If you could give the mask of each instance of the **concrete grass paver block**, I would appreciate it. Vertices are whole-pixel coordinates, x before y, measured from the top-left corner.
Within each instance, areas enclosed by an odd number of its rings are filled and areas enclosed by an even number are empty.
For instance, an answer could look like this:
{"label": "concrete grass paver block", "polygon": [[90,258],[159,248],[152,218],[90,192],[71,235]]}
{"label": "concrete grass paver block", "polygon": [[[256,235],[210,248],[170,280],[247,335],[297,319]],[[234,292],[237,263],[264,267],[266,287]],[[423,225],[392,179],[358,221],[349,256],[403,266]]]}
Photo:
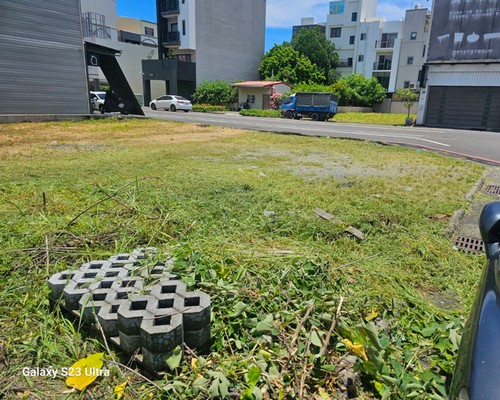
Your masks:
{"label": "concrete grass paver block", "polygon": [[64,288],[63,293],[64,300],[66,309],[67,308],[70,310],[78,310],[79,306],[79,302],[82,296],[90,291],[88,285],[89,287],[91,280],[82,279],[77,282],[75,281],[70,281],[68,285]]}
{"label": "concrete grass paver block", "polygon": [[141,339],[141,335],[139,334],[135,334],[133,335],[127,334],[119,330],[120,346],[120,347],[127,353],[131,355],[135,353],[140,347]]}
{"label": "concrete grass paver block", "polygon": [[109,289],[98,289],[85,294],[81,298],[79,302],[79,306],[80,314],[85,322],[91,322],[95,321],[95,317],[99,312],[100,308],[106,303],[106,299],[109,293]]}
{"label": "concrete grass paver block", "polygon": [[67,270],[59,273],[55,274],[48,280],[48,284],[50,291],[50,297],[55,300],[61,298],[63,293],[64,288],[72,281],[76,282],[83,277],[83,273],[78,270]]}
{"label": "concrete grass paver block", "polygon": [[211,319],[211,305],[210,296],[201,291],[195,291],[182,293],[180,295],[183,299],[183,305],[182,310],[184,329],[186,331],[198,331],[210,325]]}
{"label": "concrete grass paver block", "polygon": [[[154,266],[149,266],[157,255],[156,249],[147,247],[135,250],[131,253],[118,254],[106,260],[91,261],[82,265],[79,270],[67,270],[53,275],[48,281],[50,291],[49,300],[54,302],[63,297],[62,306],[72,311],[75,316],[80,315],[85,322],[94,322],[96,318],[106,337],[120,346],[123,351],[142,360],[144,366],[151,371],[167,370],[166,360],[175,348],[185,342],[190,348],[206,350],[210,345],[211,323],[211,311],[210,296],[201,291],[188,292],[186,285],[180,279],[180,275],[172,272],[175,259],[171,258]],[[142,352],[142,356],[136,354],[139,348]]]}
{"label": "concrete grass paver block", "polygon": [[155,309],[155,305],[158,301],[157,299],[151,296],[139,295],[135,295],[123,301],[118,311],[118,330],[128,335],[140,335],[140,328],[143,317],[153,318],[153,313],[149,311]]}
{"label": "concrete grass paver block", "polygon": [[142,356],[143,354],[142,362],[144,366],[148,369],[152,371],[164,371],[168,369],[166,362],[167,358],[171,356],[172,352],[161,353],[159,352],[152,352],[145,348],[142,348]]}
{"label": "concrete grass paver block", "polygon": [[199,330],[188,331],[184,330],[184,341],[189,347],[193,349],[204,350],[209,347],[210,343],[211,335],[211,329],[210,325],[208,325]]}
{"label": "concrete grass paver block", "polygon": [[166,294],[176,294],[181,296],[186,293],[186,284],[179,280],[171,280],[167,277],[166,279],[163,279],[158,283],[151,287],[150,294],[155,297],[160,298]]}
{"label": "concrete grass paver block", "polygon": [[183,335],[182,314],[178,313],[159,315],[153,315],[152,318],[143,318],[140,329],[142,347],[147,349],[152,352],[157,352],[164,353],[172,351],[177,346],[181,345],[183,341]]}
{"label": "concrete grass paver block", "polygon": [[100,325],[104,333],[108,337],[115,337],[119,335],[118,324],[118,310],[122,301],[113,301],[111,302],[105,302],[101,306],[98,312],[97,317]]}

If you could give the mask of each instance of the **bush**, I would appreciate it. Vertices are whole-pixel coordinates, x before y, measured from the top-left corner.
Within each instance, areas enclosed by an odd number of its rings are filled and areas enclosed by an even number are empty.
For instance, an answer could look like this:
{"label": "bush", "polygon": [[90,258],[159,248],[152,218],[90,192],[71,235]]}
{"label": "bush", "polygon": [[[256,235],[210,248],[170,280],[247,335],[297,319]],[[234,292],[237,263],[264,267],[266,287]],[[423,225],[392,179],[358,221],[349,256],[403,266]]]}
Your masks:
{"label": "bush", "polygon": [[280,118],[282,117],[281,112],[278,110],[261,110],[253,109],[245,110],[245,109],[240,111],[240,115],[245,116],[263,117]]}
{"label": "bush", "polygon": [[344,106],[352,106],[371,107],[375,104],[380,103],[385,99],[386,93],[386,89],[382,87],[376,78],[367,78],[360,74],[353,74],[342,78],[332,86],[332,91],[339,96],[339,105]]}
{"label": "bush", "polygon": [[204,82],[197,87],[192,97],[193,103],[224,106],[228,106],[236,102],[237,102],[237,89],[224,81],[212,81],[210,82]]}
{"label": "bush", "polygon": [[193,105],[192,111],[197,112],[219,112],[226,111],[229,109],[225,106],[216,105],[204,104],[197,104]]}

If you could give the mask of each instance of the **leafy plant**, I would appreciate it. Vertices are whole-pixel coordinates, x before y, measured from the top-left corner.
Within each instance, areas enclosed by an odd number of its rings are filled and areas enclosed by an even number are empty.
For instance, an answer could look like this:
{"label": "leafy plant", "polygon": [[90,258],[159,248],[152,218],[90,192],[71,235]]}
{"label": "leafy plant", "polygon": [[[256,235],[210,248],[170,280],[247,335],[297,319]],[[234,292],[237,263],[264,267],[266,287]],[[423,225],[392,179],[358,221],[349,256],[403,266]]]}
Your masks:
{"label": "leafy plant", "polygon": [[206,104],[226,107],[237,101],[237,89],[224,81],[208,81],[200,84],[196,89],[192,96],[193,102],[199,104]]}
{"label": "leafy plant", "polygon": [[339,105],[346,106],[363,106],[370,107],[377,103],[381,102],[385,99],[386,93],[386,89],[382,87],[376,78],[367,78],[363,75],[359,74],[353,74],[341,78],[332,86],[332,90],[339,96]]}
{"label": "leafy plant", "polygon": [[403,89],[401,89],[396,92],[396,96],[401,99],[404,102],[406,109],[407,107],[408,113],[407,117],[409,120],[410,116],[410,112],[411,108],[415,102],[416,101],[418,100],[418,95],[414,90],[407,88]]}
{"label": "leafy plant", "polygon": [[316,83],[325,81],[325,73],[305,55],[301,54],[292,47],[290,43],[286,42],[280,45],[275,44],[264,56],[259,68],[259,72],[262,79],[268,80],[272,79],[279,80],[292,84],[301,83]]}
{"label": "leafy plant", "polygon": [[305,56],[322,71],[325,78],[323,82],[317,81],[320,83],[330,84],[335,82],[338,78],[338,74],[335,74],[335,70],[339,63],[339,57],[335,50],[335,44],[326,38],[324,33],[317,29],[301,29],[299,32],[293,35],[291,43],[292,47],[301,55]]}

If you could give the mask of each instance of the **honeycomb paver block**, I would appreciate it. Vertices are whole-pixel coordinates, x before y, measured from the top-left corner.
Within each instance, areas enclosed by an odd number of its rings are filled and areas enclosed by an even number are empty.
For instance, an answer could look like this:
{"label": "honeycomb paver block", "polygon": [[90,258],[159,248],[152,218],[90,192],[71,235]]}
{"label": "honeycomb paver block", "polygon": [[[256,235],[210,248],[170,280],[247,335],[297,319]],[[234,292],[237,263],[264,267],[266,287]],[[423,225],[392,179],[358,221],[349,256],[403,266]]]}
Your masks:
{"label": "honeycomb paver block", "polygon": [[157,256],[156,248],[141,248],[129,253],[118,254],[106,260],[91,261],[82,265],[80,269],[64,271],[54,275],[47,281],[50,289],[49,299],[53,303],[62,298],[60,305],[72,311],[74,315],[81,315],[84,321],[92,325],[96,320],[107,338],[121,347],[123,351],[133,356],[147,368],[152,371],[161,371],[167,369],[165,360],[178,345],[182,348],[183,341],[192,349],[205,350],[210,346],[211,324],[211,311],[210,296],[201,291],[189,292],[178,274],[172,272],[175,259],[170,258],[153,266],[147,264],[149,258],[153,264],[152,256]]}
{"label": "honeycomb paver block", "polygon": [[201,291],[195,291],[191,292],[186,292],[178,294],[183,298],[183,306],[182,311],[184,328],[185,332],[198,331],[210,325],[211,319],[211,305],[210,296]]}
{"label": "honeycomb paver block", "polygon": [[83,277],[83,273],[78,270],[67,270],[59,273],[55,274],[48,280],[48,284],[50,291],[50,297],[55,300],[61,298],[63,293],[64,288],[72,281],[76,282]]}
{"label": "honeycomb paver block", "polygon": [[183,333],[182,315],[175,310],[177,312],[173,313],[160,315],[155,315],[151,318],[143,318],[140,329],[142,347],[152,352],[164,353],[170,351],[176,347],[182,345],[183,339]]}
{"label": "honeycomb paver block", "polygon": [[145,348],[142,348],[142,357],[143,355],[142,361],[143,365],[148,369],[154,371],[163,371],[167,369],[166,359],[172,355],[172,351],[162,353],[160,352],[152,352]]}
{"label": "honeycomb paver block", "polygon": [[89,287],[93,280],[86,279],[82,279],[77,282],[75,281],[70,281],[68,285],[64,288],[63,293],[65,307],[71,310],[78,310],[79,306],[79,302],[83,295],[90,292]]}
{"label": "honeycomb paver block", "polygon": [[97,314],[97,318],[100,325],[106,337],[114,337],[119,336],[118,323],[118,310],[120,306],[121,302],[120,300],[116,301],[106,302],[102,304]]}
{"label": "honeycomb paver block", "polygon": [[170,280],[168,277],[163,279],[157,284],[151,287],[150,294],[155,297],[160,298],[166,294],[176,294],[181,297],[186,293],[186,284],[179,280]]}
{"label": "honeycomb paver block", "polygon": [[147,317],[152,318],[154,314],[149,310],[154,310],[158,299],[148,295],[135,295],[123,301],[118,311],[118,325],[119,331],[129,335],[140,335],[140,328],[143,318]]}
{"label": "honeycomb paver block", "polygon": [[128,276],[125,278],[116,279],[110,288],[116,292],[130,292],[129,296],[133,294],[142,292],[144,288],[143,281],[142,277],[132,276]]}
{"label": "honeycomb paver block", "polygon": [[124,351],[130,355],[134,354],[135,353],[140,349],[141,339],[141,335],[139,334],[132,334],[134,335],[127,334],[120,330],[119,332],[120,346]]}
{"label": "honeycomb paver block", "polygon": [[80,312],[84,321],[89,322],[93,322],[101,307],[107,303],[106,300],[109,294],[110,290],[108,289],[98,289],[88,292],[82,296],[79,302],[79,306]]}
{"label": "honeycomb paver block", "polygon": [[141,276],[145,278],[157,279],[161,279],[180,280],[180,275],[171,272],[171,267],[163,265],[157,265],[152,268],[148,269],[143,269],[141,272]]}
{"label": "honeycomb paver block", "polygon": [[206,324],[202,329],[191,331],[184,331],[184,341],[190,348],[202,350],[209,347],[211,338],[211,326]]}
{"label": "honeycomb paver block", "polygon": [[131,264],[136,264],[138,263],[138,259],[136,255],[132,254],[124,253],[120,254],[118,254],[114,256],[111,256],[108,260],[111,264],[114,267],[123,266]]}

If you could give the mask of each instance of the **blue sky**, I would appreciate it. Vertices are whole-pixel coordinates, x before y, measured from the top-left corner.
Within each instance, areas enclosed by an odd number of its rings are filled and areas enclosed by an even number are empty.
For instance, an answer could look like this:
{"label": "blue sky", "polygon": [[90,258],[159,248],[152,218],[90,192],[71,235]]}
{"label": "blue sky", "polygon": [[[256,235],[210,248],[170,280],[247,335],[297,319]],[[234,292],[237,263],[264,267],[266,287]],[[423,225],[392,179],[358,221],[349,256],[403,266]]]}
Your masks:
{"label": "blue sky", "polygon": [[[314,17],[317,22],[325,22],[328,11],[329,1],[319,0],[267,0],[266,37],[266,51],[275,43],[280,43],[291,40],[291,26],[300,24],[301,17]],[[155,6],[155,0],[117,0],[117,15],[122,16],[155,21],[156,17]],[[404,18],[405,10],[411,8],[417,4],[421,4],[427,7],[431,8],[431,1],[425,0],[378,0],[378,6],[377,15],[386,18],[386,20],[396,20]]]}

